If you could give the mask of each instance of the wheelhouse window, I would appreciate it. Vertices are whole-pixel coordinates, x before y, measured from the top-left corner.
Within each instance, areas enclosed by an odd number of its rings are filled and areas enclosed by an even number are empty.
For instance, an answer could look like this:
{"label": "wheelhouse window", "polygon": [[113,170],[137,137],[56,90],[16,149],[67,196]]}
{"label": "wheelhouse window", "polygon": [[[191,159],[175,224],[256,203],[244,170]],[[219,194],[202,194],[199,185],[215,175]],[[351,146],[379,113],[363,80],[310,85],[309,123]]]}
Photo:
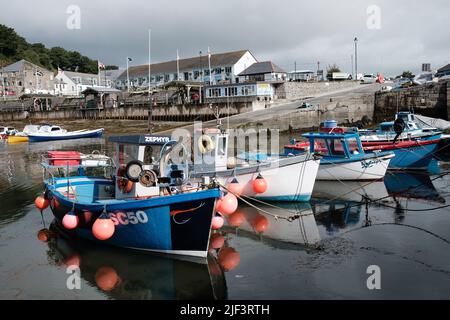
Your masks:
{"label": "wheelhouse window", "polygon": [[324,139],[315,139],[314,142],[314,152],[320,154],[324,156],[330,156],[326,140]]}
{"label": "wheelhouse window", "polygon": [[352,154],[357,154],[361,153],[358,142],[356,138],[349,138],[347,140],[349,151]]}
{"label": "wheelhouse window", "polygon": [[345,156],[344,145],[343,140],[339,139],[330,139],[329,142],[330,149],[331,155],[336,156],[341,156],[341,157]]}

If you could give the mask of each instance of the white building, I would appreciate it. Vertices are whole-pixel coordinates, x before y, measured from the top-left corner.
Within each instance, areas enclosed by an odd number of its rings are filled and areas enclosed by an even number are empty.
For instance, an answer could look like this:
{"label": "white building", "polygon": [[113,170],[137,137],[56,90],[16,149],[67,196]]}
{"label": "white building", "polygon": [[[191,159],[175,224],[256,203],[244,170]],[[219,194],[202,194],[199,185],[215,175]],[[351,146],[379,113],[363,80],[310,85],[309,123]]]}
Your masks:
{"label": "white building", "polygon": [[273,81],[277,82],[282,81],[280,82],[286,81],[287,75],[285,71],[274,63],[270,61],[266,61],[264,62],[258,62],[253,64],[241,72],[239,75],[240,82],[244,82],[249,81],[253,82],[256,81],[264,81],[269,82]]}
{"label": "white building", "polygon": [[288,73],[288,80],[291,81],[310,81],[315,79],[315,72],[310,70],[296,70]]}
{"label": "white building", "polygon": [[101,71],[100,75],[96,74],[92,74],[75,72],[69,71],[59,70],[57,76],[56,74],[54,83],[55,87],[55,95],[70,96],[81,96],[81,92],[89,88],[112,88],[113,84],[113,79],[114,75],[109,71]]}
{"label": "white building", "polygon": [[[165,62],[153,64],[151,66],[151,86],[156,87],[172,81],[191,81],[216,84],[223,83],[234,83],[239,82],[239,74],[250,66],[258,61],[249,50],[241,50],[232,52],[212,54],[210,59],[211,67],[211,75],[210,75],[208,55],[203,55],[196,57]],[[148,87],[148,65],[142,65],[129,67],[128,74],[130,82],[130,88],[135,89],[144,88]],[[120,89],[127,89],[127,73],[125,70],[118,78],[116,82],[116,87]]]}

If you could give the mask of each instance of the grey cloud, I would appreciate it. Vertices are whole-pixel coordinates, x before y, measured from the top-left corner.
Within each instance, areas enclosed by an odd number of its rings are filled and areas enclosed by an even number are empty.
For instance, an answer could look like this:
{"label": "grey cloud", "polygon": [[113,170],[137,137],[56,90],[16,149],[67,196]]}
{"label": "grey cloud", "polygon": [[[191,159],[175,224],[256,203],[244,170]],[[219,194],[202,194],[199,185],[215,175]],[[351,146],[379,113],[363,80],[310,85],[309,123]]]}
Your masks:
{"label": "grey cloud", "polygon": [[[17,0],[1,8],[0,21],[14,28],[31,42],[42,42],[49,46],[62,46],[101,60],[106,63],[124,66],[126,56],[133,56],[133,63],[147,63],[147,29],[152,28],[152,61],[162,61],[175,58],[177,47],[182,57],[198,55],[200,50],[205,54],[208,46],[217,52],[248,48],[261,60],[271,60],[288,70],[293,69],[296,60],[298,68],[315,69],[317,60],[324,66],[335,62],[348,72],[352,69],[350,57],[353,53],[353,37],[359,36],[359,71],[380,72],[396,75],[407,68],[417,72],[422,62],[430,62],[435,68],[450,62],[450,42],[445,40],[450,24],[448,17],[450,2],[442,0],[429,1],[407,0],[390,1],[384,0],[333,1],[329,0],[307,1],[277,0],[229,0],[225,1],[207,0],[160,0],[102,1],[68,0],[52,1],[48,0],[34,1]],[[66,9],[73,3],[81,8],[81,30],[67,30],[66,25]],[[369,30],[366,26],[368,5],[374,5],[381,7],[381,30]]]}

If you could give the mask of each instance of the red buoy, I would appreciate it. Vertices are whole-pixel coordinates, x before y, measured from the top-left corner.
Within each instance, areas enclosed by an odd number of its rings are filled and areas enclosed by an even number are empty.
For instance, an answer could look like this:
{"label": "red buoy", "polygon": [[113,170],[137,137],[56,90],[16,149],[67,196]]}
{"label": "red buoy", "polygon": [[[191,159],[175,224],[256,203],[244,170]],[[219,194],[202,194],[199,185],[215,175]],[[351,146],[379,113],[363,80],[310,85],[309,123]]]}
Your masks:
{"label": "red buoy", "polygon": [[75,229],[78,225],[79,220],[78,217],[74,211],[71,211],[66,214],[65,214],[63,218],[62,223],[65,228],[69,230]]}
{"label": "red buoy", "polygon": [[254,181],[253,179],[252,188],[253,186],[253,191],[258,194],[261,194],[267,191],[268,185],[266,179],[264,179],[260,173]]}
{"label": "red buoy", "polygon": [[96,273],[95,276],[95,280],[97,285],[101,290],[106,291],[110,291],[114,289],[118,284],[120,280],[118,275],[114,268],[110,267],[100,267]]}
{"label": "red buoy", "polygon": [[236,228],[242,225],[242,224],[245,220],[245,216],[242,212],[238,211],[237,211],[232,214],[228,216],[228,222],[231,227],[236,227]]}
{"label": "red buoy", "polygon": [[112,237],[115,231],[115,227],[113,221],[106,214],[102,214],[94,223],[92,227],[92,230],[93,234],[97,239],[102,240],[106,240]]}
{"label": "red buoy", "polygon": [[227,186],[228,191],[237,196],[239,196],[242,194],[243,190],[243,185],[240,184],[236,178],[234,178]]}
{"label": "red buoy", "polygon": [[42,229],[38,232],[37,236],[40,241],[44,242],[48,242],[50,240],[51,236],[51,234],[49,230],[47,229]]}
{"label": "red buoy", "polygon": [[42,195],[41,195],[37,197],[36,196],[35,203],[36,208],[40,210],[41,211],[45,210],[50,204],[49,200],[47,199]]}
{"label": "red buoy", "polygon": [[213,217],[212,222],[212,228],[213,230],[217,230],[223,227],[224,223],[224,219],[223,218],[220,214],[217,214]]}
{"label": "red buoy", "polygon": [[226,247],[221,249],[218,255],[218,260],[220,265],[225,271],[229,271],[235,268],[239,265],[240,261],[240,255],[234,248]]}
{"label": "red buoy", "polygon": [[63,262],[65,266],[69,267],[73,266],[80,267],[81,261],[81,260],[80,256],[76,253],[75,253],[71,255]]}
{"label": "red buoy", "polygon": [[219,212],[225,215],[229,215],[233,213],[237,210],[238,206],[238,202],[237,197],[233,194],[229,192],[225,195],[225,196],[221,198],[221,203]]}

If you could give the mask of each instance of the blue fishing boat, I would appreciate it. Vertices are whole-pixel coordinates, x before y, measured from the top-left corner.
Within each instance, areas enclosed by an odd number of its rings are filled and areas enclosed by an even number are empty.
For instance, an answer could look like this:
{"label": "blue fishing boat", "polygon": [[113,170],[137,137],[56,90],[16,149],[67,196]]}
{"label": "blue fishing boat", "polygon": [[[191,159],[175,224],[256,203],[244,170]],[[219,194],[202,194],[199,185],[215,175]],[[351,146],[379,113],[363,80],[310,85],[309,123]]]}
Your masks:
{"label": "blue fishing boat", "polygon": [[38,142],[45,141],[64,140],[75,139],[90,138],[98,138],[102,136],[104,132],[104,129],[86,130],[68,131],[58,126],[50,125],[42,125],[37,132],[27,133],[29,143],[30,142]]}
{"label": "blue fishing boat", "polygon": [[285,155],[296,155],[307,152],[318,154],[322,156],[317,176],[317,180],[379,180],[384,178],[388,167],[394,156],[393,152],[375,152],[365,153],[358,134],[354,132],[346,132],[341,128],[336,127],[328,132],[312,133],[302,135],[310,141],[297,143],[294,139],[290,145],[285,145]]}
{"label": "blue fishing boat", "polygon": [[[109,141],[115,144],[116,150],[114,159],[99,154],[83,155],[76,152],[49,152],[44,158],[43,164],[45,179],[45,198],[35,200],[49,203],[57,224],[69,237],[77,237],[120,247],[153,252],[206,258],[216,199],[221,195],[219,189],[212,183],[208,184],[188,185],[188,164],[169,164],[171,153],[181,142],[171,141],[169,137],[145,135],[138,136],[111,137]],[[55,175],[59,172],[65,173],[61,178]],[[43,205],[38,208],[47,207]]]}
{"label": "blue fishing boat", "polygon": [[402,169],[417,170],[427,170],[439,147],[440,139],[435,140],[422,140],[402,141],[394,143],[393,142],[371,146],[364,146],[364,150],[367,152],[373,152],[390,151],[396,155],[389,164],[389,169],[402,170]]}

